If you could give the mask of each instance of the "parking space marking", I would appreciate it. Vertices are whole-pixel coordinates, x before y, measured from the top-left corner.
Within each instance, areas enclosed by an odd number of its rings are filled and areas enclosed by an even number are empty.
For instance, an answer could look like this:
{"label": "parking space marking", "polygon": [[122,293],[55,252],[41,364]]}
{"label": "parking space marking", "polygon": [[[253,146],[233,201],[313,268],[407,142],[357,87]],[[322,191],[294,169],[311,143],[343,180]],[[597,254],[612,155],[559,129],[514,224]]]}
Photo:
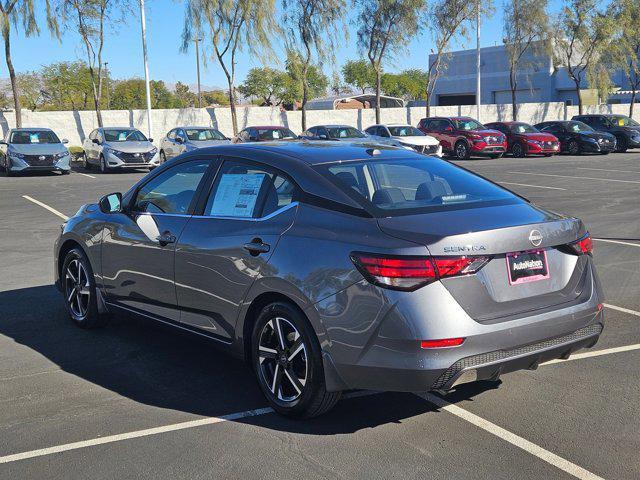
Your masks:
{"label": "parking space marking", "polygon": [[580,359],[596,357],[604,355],[640,350],[640,344],[633,344],[620,347],[615,347],[607,349],[583,352],[581,353],[573,354],[567,359],[556,359],[545,362],[540,364],[539,366],[543,366],[555,364],[562,363],[573,360],[580,360]]}
{"label": "parking space marking", "polygon": [[640,244],[615,240],[604,239],[596,238],[591,238],[594,240],[598,241],[611,243],[625,245],[629,246],[640,247]]}
{"label": "parking space marking", "polygon": [[23,198],[33,203],[42,207],[61,218],[66,221],[70,218],[57,210],[52,207],[41,202],[31,197],[26,195],[22,195],[22,199]]}
{"label": "parking space marking", "polygon": [[640,184],[640,181],[628,180],[624,180],[601,178],[592,177],[574,176],[569,176],[553,174],[547,174],[530,172],[514,171],[510,171],[505,173],[514,174],[534,175],[538,176],[555,177],[572,179],[589,180],[593,180],[613,182],[623,183]]}
{"label": "parking space marking", "polygon": [[88,177],[93,179],[97,178],[95,176],[84,173],[78,172],[73,172],[76,174]]}
{"label": "parking space marking", "polygon": [[604,302],[604,307],[622,312],[636,316],[640,317],[640,312],[625,308],[605,303]]}
{"label": "parking space marking", "polygon": [[552,465],[581,480],[603,480],[601,477],[555,454],[532,442],[497,425],[458,406],[450,403],[438,396],[430,393],[418,394],[427,401],[435,405],[451,414],[468,422],[485,431],[494,435]]}
{"label": "parking space marking", "polygon": [[527,184],[508,182],[499,182],[497,183],[508,185],[512,185],[530,187],[546,189],[559,190],[567,190],[564,188],[555,187],[536,185]]}
{"label": "parking space marking", "polygon": [[619,170],[613,169],[603,169],[599,168],[583,167],[577,167],[577,169],[582,170],[588,170],[601,171],[614,172],[629,173],[633,173],[640,174],[640,171]]}

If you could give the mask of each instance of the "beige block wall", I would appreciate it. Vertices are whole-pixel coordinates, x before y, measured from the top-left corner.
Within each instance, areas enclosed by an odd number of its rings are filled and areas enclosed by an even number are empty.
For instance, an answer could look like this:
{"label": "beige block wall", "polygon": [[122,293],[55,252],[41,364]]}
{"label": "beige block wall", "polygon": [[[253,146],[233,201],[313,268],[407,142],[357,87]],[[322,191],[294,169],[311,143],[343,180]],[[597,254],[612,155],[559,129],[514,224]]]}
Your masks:
{"label": "beige block wall", "polygon": [[[174,109],[152,110],[152,136],[156,144],[172,128],[183,125],[213,126],[229,137],[233,136],[230,108]],[[91,111],[34,112],[23,110],[23,125],[29,127],[47,127],[53,129],[59,137],[68,139],[71,145],[81,145],[82,141],[97,125],[95,114]],[[278,108],[264,107],[242,107],[237,109],[239,129],[252,125],[284,125],[297,133],[301,133],[301,111],[281,112]],[[322,124],[345,124],[364,129],[375,123],[375,110],[369,109],[353,110],[313,110],[307,112],[307,127]],[[566,107],[560,102],[550,103],[528,103],[519,105],[519,120],[534,124],[546,120],[569,119],[579,111],[577,106]],[[146,110],[103,111],[104,126],[133,126],[147,134]],[[427,114],[424,107],[382,109],[382,122],[387,123],[407,123],[415,125]],[[481,106],[480,122],[486,122],[511,119],[511,104],[490,104]],[[476,106],[445,106],[430,108],[433,116],[476,116]],[[628,114],[628,104],[587,106],[584,112],[591,113],[598,112]],[[9,128],[15,127],[15,115],[11,112],[0,112],[0,129],[4,137]],[[640,105],[637,109],[636,119],[640,119]]]}

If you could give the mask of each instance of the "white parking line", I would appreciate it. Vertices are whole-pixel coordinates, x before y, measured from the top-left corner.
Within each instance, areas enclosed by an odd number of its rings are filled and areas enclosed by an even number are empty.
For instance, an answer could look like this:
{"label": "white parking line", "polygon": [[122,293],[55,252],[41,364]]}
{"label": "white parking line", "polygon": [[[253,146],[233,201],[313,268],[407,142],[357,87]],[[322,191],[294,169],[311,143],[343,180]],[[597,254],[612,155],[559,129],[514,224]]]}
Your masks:
{"label": "white parking line", "polygon": [[528,172],[514,171],[506,172],[506,173],[515,174],[533,175],[538,176],[554,177],[575,179],[588,180],[593,180],[624,183],[640,184],[640,181],[626,180],[622,180],[602,178],[591,177],[575,176],[569,176],[552,174],[548,174]]}
{"label": "white parking line", "polygon": [[583,468],[535,444],[530,441],[511,432],[493,423],[458,406],[454,405],[435,395],[430,393],[426,393],[419,396],[442,409],[478,427],[556,467],[577,478],[584,480],[603,480],[602,478]]}
{"label": "white parking line", "polygon": [[73,172],[76,174],[88,177],[93,179],[97,178],[94,176],[89,174],[78,172]]}
{"label": "white parking line", "polygon": [[586,358],[598,357],[599,356],[617,353],[627,352],[629,351],[640,350],[640,344],[633,344],[620,347],[613,347],[613,348],[584,352],[571,355],[568,359],[556,359],[545,362],[540,364],[540,366],[543,366],[567,362],[573,360],[578,360]]}
{"label": "white parking line", "polygon": [[561,190],[567,190],[564,188],[555,187],[536,185],[527,184],[508,182],[499,182],[497,183],[508,185],[512,185],[530,187],[540,188],[544,189]]}
{"label": "white parking line", "polygon": [[632,173],[640,174],[640,171],[617,170],[615,169],[602,169],[598,168],[582,167],[577,167],[577,169],[582,170],[606,171],[611,172]]}
{"label": "white parking line", "polygon": [[31,197],[26,195],[22,195],[23,198],[33,203],[42,207],[61,218],[66,221],[70,218],[68,217],[52,207],[49,206]]}
{"label": "white parking line", "polygon": [[636,316],[640,317],[640,312],[622,307],[617,306],[605,303],[603,305],[607,308],[608,308],[622,312]]}
{"label": "white parking line", "polygon": [[640,244],[615,240],[604,239],[596,238],[591,238],[594,240],[598,241],[611,243],[625,245],[629,246],[640,247]]}

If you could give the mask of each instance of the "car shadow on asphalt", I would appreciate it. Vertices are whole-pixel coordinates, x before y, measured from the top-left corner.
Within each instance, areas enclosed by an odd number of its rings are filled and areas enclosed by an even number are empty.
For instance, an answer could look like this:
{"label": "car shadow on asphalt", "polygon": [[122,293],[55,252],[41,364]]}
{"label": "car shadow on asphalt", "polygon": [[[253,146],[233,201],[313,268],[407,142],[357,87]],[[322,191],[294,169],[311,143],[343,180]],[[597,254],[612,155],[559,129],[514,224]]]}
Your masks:
{"label": "car shadow on asphalt", "polygon": [[[266,403],[249,366],[221,351],[210,341],[149,321],[120,317],[114,318],[104,329],[86,330],[76,327],[68,317],[61,295],[52,284],[0,292],[0,335],[7,337],[45,357],[64,371],[136,402],[156,407],[205,416],[217,416],[264,407]],[[378,393],[359,395],[344,399],[330,412],[317,419],[298,421],[284,418],[278,415],[267,415],[245,418],[238,421],[277,430],[317,435],[348,433],[389,423],[398,423],[415,416],[437,411],[435,406],[414,395],[406,393]],[[450,401],[467,399],[490,387],[479,385],[458,389]]]}

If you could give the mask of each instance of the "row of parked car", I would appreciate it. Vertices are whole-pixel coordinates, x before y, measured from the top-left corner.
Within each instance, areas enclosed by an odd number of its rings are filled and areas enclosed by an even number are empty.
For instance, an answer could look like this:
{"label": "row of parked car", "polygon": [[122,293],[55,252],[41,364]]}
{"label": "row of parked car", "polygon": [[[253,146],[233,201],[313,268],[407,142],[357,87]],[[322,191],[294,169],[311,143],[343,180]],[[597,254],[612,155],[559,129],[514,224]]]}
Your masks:
{"label": "row of parked car", "polygon": [[[640,148],[640,124],[628,117],[621,115],[575,115],[571,121],[547,121],[532,125],[522,122],[495,122],[483,124],[470,117],[433,117],[421,119],[417,127],[406,124],[375,124],[362,131],[347,125],[320,125],[309,128],[299,136],[284,126],[251,126],[244,129],[232,140],[213,127],[185,126],[173,128],[161,140],[158,148],[140,131],[131,127],[106,127],[93,130],[83,142],[83,164],[86,169],[98,168],[103,172],[125,168],[154,168],[172,158],[192,150],[224,143],[306,140],[372,143],[403,148],[438,157],[445,155],[461,160],[479,156],[497,158],[507,153],[517,157],[536,155],[549,156],[564,152],[573,155],[588,153],[608,154],[613,151],[624,152],[630,148]],[[52,130],[43,128],[11,129],[1,145],[0,166],[7,175],[26,170],[51,170],[69,174],[71,157],[65,145],[66,139],[60,140]]]}

